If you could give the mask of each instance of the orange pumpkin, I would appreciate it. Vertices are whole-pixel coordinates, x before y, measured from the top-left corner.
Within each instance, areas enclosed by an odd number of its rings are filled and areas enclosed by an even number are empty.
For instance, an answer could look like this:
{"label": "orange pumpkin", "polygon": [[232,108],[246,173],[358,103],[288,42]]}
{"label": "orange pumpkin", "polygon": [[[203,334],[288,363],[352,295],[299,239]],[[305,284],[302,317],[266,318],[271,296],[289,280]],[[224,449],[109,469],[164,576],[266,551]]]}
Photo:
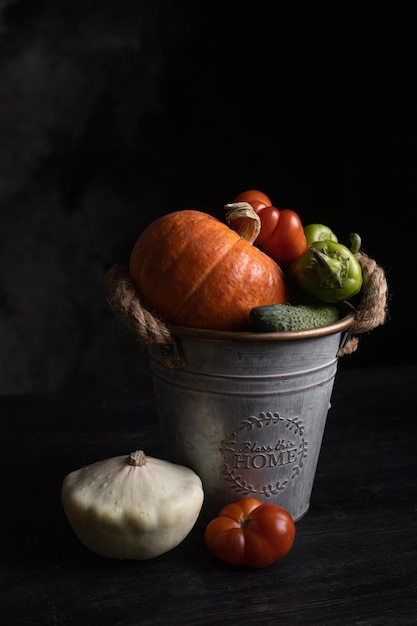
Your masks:
{"label": "orange pumpkin", "polygon": [[195,210],[180,210],[163,216],[150,223],[138,238],[132,250],[129,265],[130,277],[145,307],[166,322],[176,325],[215,330],[250,330],[249,313],[252,307],[265,304],[288,302],[286,279],[280,267],[268,256],[250,243],[227,225],[209,214]]}

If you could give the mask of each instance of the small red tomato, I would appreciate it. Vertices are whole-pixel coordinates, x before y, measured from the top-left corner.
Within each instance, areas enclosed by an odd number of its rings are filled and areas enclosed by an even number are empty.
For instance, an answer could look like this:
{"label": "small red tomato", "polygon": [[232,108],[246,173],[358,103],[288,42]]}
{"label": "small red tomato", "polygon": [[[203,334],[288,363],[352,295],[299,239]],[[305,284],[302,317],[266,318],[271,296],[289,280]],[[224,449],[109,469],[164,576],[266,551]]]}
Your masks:
{"label": "small red tomato", "polygon": [[240,193],[234,200],[234,202],[247,202],[253,206],[252,203],[254,201],[261,203],[265,206],[270,206],[272,203],[268,196],[262,192],[258,190],[248,190]]}
{"label": "small red tomato", "polygon": [[210,521],[205,530],[205,541],[209,550],[214,556],[227,563],[233,565],[260,568],[267,567],[283,557],[289,552],[293,545],[295,537],[295,524],[293,518],[287,510],[273,503],[264,503],[254,498],[244,498],[237,502],[229,504],[223,507],[218,516]]}

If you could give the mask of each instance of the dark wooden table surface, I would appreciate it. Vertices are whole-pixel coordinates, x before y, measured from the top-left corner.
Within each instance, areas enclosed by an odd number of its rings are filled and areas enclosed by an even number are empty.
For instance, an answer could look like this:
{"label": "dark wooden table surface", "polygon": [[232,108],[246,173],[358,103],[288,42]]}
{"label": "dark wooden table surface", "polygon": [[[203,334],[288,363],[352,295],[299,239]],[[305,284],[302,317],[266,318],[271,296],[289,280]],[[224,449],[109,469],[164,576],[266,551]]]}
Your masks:
{"label": "dark wooden table surface", "polygon": [[152,456],[162,456],[151,389],[137,389],[137,394],[89,396],[54,395],[0,397],[1,433],[1,560],[0,623],[5,626],[34,625],[99,625],[124,626],[166,624],[245,624],[398,626],[417,625],[417,367],[338,370],[309,512],[297,525],[296,542],[287,557],[268,568],[257,570],[232,567],[214,559],[205,548],[202,528],[196,526],[179,547],[150,561],[116,561],[96,556],[79,543],[68,524],[60,503],[61,482],[67,473],[93,461],[143,448]]}

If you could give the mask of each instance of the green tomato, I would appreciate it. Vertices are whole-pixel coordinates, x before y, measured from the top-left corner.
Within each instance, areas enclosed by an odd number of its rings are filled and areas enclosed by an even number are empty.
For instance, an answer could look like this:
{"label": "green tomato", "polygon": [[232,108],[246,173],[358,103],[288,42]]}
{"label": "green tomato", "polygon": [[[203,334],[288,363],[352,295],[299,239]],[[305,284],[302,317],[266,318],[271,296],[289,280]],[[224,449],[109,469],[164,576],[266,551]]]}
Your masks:
{"label": "green tomato", "polygon": [[304,231],[308,246],[318,241],[331,241],[338,242],[337,236],[333,233],[331,229],[323,224],[314,223],[308,225],[304,227]]}
{"label": "green tomato", "polygon": [[362,285],[362,269],[353,252],[343,245],[330,240],[316,242],[312,245],[297,259],[290,265],[288,273],[289,279],[300,292],[318,301],[330,304],[340,303],[351,298],[360,292]]}

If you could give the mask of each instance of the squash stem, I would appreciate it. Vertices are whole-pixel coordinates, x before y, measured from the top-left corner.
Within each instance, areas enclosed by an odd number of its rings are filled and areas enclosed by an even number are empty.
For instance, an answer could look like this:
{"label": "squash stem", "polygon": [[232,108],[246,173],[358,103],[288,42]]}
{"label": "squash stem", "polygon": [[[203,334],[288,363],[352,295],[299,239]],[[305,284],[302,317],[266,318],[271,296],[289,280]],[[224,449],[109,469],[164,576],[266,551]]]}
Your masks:
{"label": "squash stem", "polygon": [[131,453],[130,453],[127,459],[127,463],[130,465],[135,466],[141,466],[145,465],[147,461],[146,456],[143,450],[137,450]]}
{"label": "squash stem", "polygon": [[224,209],[226,210],[226,221],[230,224],[234,220],[242,220],[236,232],[238,233],[240,237],[246,240],[252,245],[258,236],[261,229],[261,220],[250,204],[246,202],[238,202],[224,205]]}

